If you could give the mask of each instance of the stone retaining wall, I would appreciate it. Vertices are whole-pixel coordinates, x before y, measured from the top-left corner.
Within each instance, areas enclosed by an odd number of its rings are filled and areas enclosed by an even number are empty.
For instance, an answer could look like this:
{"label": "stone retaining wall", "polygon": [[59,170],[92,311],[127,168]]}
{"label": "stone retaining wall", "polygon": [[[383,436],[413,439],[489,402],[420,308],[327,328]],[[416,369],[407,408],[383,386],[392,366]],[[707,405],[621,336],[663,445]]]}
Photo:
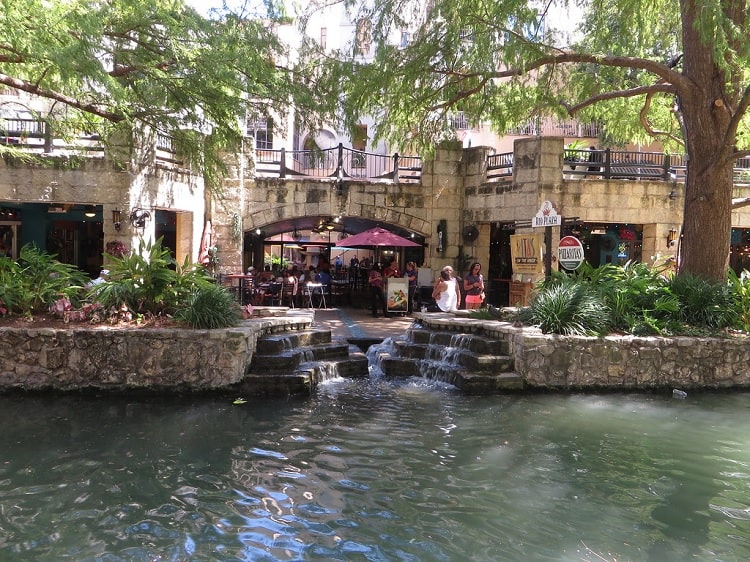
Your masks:
{"label": "stone retaining wall", "polygon": [[682,389],[750,387],[750,338],[714,338],[609,336],[602,338],[544,335],[536,329],[516,327],[506,322],[474,320],[447,314],[416,314],[425,328],[477,334],[510,341],[510,354],[515,362],[515,372],[521,376],[529,387],[561,389],[652,389],[669,387]]}
{"label": "stone retaining wall", "polygon": [[262,318],[244,321],[240,327],[219,330],[167,329],[113,329],[105,327],[58,329],[49,328],[27,329],[0,328],[0,391],[13,389],[34,390],[181,390],[198,391],[225,388],[241,382],[251,362],[258,338],[267,334],[290,330],[309,329],[313,319],[307,316]]}

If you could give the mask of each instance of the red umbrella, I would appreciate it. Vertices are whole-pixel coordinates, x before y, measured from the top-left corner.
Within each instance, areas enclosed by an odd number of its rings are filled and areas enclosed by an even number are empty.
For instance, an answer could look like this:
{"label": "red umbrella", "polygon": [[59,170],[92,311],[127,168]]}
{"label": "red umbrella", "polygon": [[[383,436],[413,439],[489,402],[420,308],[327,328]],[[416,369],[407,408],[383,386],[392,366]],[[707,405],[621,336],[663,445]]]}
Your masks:
{"label": "red umbrella", "polygon": [[351,236],[335,244],[339,247],[348,248],[392,247],[419,247],[420,244],[391,232],[380,227],[376,227]]}

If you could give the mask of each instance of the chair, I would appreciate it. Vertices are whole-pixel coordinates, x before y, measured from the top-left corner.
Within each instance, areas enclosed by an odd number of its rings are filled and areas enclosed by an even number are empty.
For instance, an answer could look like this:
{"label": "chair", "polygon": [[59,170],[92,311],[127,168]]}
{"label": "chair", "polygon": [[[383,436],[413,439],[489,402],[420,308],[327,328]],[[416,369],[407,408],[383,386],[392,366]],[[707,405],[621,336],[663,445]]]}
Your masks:
{"label": "chair", "polygon": [[330,286],[330,298],[332,306],[339,306],[343,305],[346,298],[349,293],[348,281],[339,281],[337,282],[333,281]]}
{"label": "chair", "polygon": [[280,303],[281,306],[287,306],[290,308],[295,308],[295,303],[297,296],[297,290],[298,286],[296,281],[289,282],[284,282],[282,286],[281,292]]}
{"label": "chair", "polygon": [[272,306],[280,306],[282,283],[271,283],[266,289],[263,295],[263,305]]}
{"label": "chair", "polygon": [[239,301],[240,299],[240,289],[239,285],[235,283],[233,279],[229,278],[226,274],[221,273],[218,277],[218,283],[222,286]]}

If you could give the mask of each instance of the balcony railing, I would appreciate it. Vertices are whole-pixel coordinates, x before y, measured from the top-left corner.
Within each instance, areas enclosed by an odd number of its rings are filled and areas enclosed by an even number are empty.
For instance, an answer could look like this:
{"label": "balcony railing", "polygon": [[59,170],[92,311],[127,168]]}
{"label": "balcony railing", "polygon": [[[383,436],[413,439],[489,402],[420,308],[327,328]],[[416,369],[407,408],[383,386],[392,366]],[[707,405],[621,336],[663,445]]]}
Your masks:
{"label": "balcony railing", "polygon": [[[422,158],[418,156],[386,155],[351,149],[340,145],[328,149],[295,151],[260,149],[256,150],[256,174],[261,177],[296,177],[377,180],[410,183],[420,183],[422,172]],[[686,160],[683,155],[647,152],[612,150],[582,150],[564,149],[564,177],[571,179],[623,179],[685,182]],[[97,136],[83,134],[69,141],[54,138],[49,126],[44,120],[0,118],[0,143],[30,152],[42,154],[103,154],[104,147]],[[513,174],[513,152],[490,155],[487,160],[487,181],[509,181]],[[182,166],[172,139],[169,135],[158,134],[156,141],[156,162],[164,166]],[[734,182],[739,185],[750,185],[750,156],[738,160],[734,167]],[[561,127],[569,126],[558,122]]]}
{"label": "balcony railing", "polygon": [[396,182],[417,182],[421,180],[421,157],[415,156],[388,155],[378,154],[347,148],[340,144],[336,147],[317,150],[308,150],[290,151],[283,149],[273,150],[261,149],[256,151],[256,174],[263,177],[277,177],[281,178],[296,177],[377,180],[387,179]]}
{"label": "balcony railing", "polygon": [[[55,137],[50,126],[46,121],[39,119],[0,118],[0,144],[6,145],[32,153],[51,155],[69,155],[73,154],[84,155],[103,155],[105,148],[97,135],[82,133],[72,139],[64,139]],[[156,163],[171,167],[180,166],[184,163],[178,156],[174,144],[174,138],[159,132],[156,139]]]}

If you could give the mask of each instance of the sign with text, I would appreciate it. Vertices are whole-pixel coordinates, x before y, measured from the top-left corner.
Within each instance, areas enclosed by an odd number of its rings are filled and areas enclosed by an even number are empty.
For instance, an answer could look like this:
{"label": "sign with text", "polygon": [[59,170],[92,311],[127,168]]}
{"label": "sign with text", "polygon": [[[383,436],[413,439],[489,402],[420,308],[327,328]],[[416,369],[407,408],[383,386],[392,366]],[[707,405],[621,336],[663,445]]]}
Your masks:
{"label": "sign with text", "polygon": [[559,263],[564,269],[572,271],[577,269],[583,262],[585,258],[583,245],[579,239],[573,236],[566,236],[561,238],[558,247],[558,259]]}
{"label": "sign with text", "polygon": [[558,215],[553,205],[550,201],[544,201],[538,212],[531,220],[531,226],[534,228],[544,227],[561,226],[562,222],[562,217]]}
{"label": "sign with text", "polygon": [[510,236],[511,242],[511,249],[512,267],[513,273],[528,274],[537,274],[543,272],[543,234],[515,234]]}

